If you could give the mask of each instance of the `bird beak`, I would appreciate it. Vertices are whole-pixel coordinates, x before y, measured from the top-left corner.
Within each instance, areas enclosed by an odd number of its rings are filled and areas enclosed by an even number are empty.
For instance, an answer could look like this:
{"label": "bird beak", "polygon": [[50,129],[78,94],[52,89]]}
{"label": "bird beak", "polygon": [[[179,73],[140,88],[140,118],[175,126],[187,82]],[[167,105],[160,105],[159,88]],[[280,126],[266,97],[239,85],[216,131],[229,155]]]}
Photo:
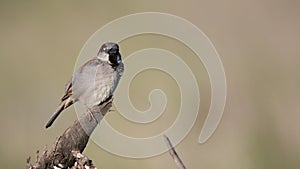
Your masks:
{"label": "bird beak", "polygon": [[119,53],[118,55],[117,62],[120,63],[122,62],[121,54]]}

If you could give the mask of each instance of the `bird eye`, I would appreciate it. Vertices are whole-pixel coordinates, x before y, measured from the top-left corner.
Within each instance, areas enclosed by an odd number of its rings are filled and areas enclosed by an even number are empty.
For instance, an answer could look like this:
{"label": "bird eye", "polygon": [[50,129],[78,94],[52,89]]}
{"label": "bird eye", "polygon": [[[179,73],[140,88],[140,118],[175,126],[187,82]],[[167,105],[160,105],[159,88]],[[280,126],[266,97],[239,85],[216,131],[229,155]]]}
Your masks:
{"label": "bird eye", "polygon": [[113,48],[109,50],[108,53],[114,55],[118,53],[119,52],[117,48]]}

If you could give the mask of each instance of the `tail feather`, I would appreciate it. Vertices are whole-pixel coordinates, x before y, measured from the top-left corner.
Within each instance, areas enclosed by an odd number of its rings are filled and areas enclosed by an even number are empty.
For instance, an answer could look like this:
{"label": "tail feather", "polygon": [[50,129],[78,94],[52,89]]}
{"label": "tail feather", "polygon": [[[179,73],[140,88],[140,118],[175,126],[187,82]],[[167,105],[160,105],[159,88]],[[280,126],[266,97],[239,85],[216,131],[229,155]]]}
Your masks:
{"label": "tail feather", "polygon": [[47,128],[50,127],[60,114],[63,110],[67,108],[73,104],[73,101],[70,99],[68,99],[66,100],[60,104],[58,108],[47,123],[45,127]]}

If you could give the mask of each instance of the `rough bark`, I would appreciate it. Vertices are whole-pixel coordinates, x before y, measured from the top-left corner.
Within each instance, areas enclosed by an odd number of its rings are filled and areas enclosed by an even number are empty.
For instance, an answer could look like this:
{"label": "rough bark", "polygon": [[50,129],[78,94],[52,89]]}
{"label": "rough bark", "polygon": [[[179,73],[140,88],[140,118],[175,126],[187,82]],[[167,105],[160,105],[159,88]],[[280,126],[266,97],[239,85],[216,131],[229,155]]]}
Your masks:
{"label": "rough bark", "polygon": [[58,168],[70,168],[74,166],[76,159],[73,155],[72,151],[80,152],[81,154],[85,148],[88,142],[90,136],[98,124],[102,119],[107,112],[108,112],[112,105],[112,98],[108,99],[98,106],[95,107],[84,114],[69,127],[65,130],[61,136],[59,136],[49,149],[44,151],[41,156],[37,156],[37,159],[34,165],[30,164],[30,157],[27,161],[27,168],[42,169],[53,169],[55,165]]}

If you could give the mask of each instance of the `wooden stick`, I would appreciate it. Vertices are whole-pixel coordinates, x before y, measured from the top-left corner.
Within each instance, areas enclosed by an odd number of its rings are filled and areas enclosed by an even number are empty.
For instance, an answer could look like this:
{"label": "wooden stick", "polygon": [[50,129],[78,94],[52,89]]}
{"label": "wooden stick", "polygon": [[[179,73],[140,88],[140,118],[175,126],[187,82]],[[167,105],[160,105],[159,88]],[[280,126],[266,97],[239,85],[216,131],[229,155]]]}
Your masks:
{"label": "wooden stick", "polygon": [[180,169],[186,169],[186,168],[183,162],[180,158],[172,144],[169,138],[165,135],[164,134],[165,141],[169,149],[169,152],[171,156],[174,160],[176,164],[177,164]]}

